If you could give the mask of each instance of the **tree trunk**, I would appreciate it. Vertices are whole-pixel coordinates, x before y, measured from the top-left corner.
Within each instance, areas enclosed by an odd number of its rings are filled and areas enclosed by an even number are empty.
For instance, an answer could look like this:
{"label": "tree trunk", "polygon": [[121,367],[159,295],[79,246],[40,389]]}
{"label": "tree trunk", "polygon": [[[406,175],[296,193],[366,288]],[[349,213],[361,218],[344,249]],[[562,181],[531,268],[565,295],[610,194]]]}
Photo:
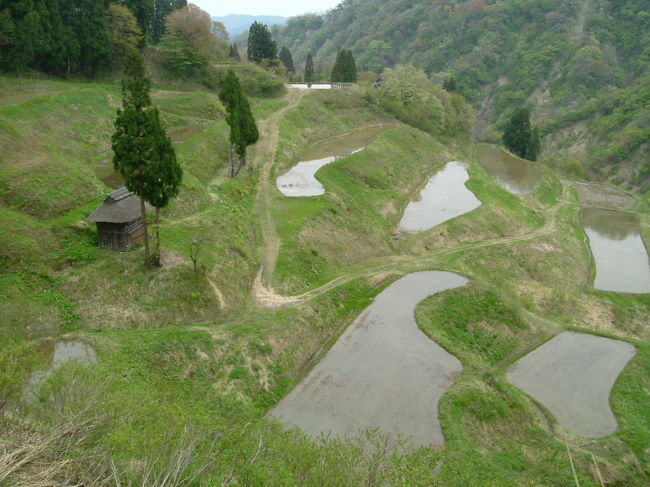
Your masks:
{"label": "tree trunk", "polygon": [[232,143],[230,147],[229,169],[229,176],[232,178],[236,175],[235,170],[235,161],[234,146]]}
{"label": "tree trunk", "polygon": [[144,229],[144,236],[145,258],[145,262],[148,269],[151,269],[150,249],[147,219],[145,204],[145,200],[141,196],[140,201],[141,205],[141,209],[142,221]]}
{"label": "tree trunk", "polygon": [[153,265],[159,267],[161,266],[160,255],[160,208],[156,208],[155,233],[155,248],[154,253],[152,257]]}

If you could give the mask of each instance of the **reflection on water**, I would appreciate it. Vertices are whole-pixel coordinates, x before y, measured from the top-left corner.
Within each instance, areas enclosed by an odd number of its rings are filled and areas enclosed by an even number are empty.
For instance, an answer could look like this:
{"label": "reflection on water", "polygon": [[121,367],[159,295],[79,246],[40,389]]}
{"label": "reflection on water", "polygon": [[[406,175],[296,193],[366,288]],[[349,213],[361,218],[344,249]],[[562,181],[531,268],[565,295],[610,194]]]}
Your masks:
{"label": "reflection on water", "polygon": [[276,183],[279,190],[286,196],[297,197],[324,195],[325,188],[315,177],[315,173],[323,166],[339,159],[361,151],[367,145],[374,141],[379,134],[390,126],[384,125],[382,126],[370,127],[359,130],[353,133],[323,141],[302,155],[303,160],[284,174],[278,177]]}
{"label": "reflection on water", "polygon": [[637,216],[633,214],[594,208],[587,208],[582,210],[582,220],[596,264],[596,275],[593,286],[598,289],[620,292],[639,293],[650,293],[650,267],[647,252],[639,231],[639,222]]}
{"label": "reflection on water", "polygon": [[116,189],[124,186],[124,180],[120,173],[114,170],[112,159],[108,158],[95,166],[94,168],[94,172],[97,178],[99,179],[112,189]]}
{"label": "reflection on water", "polygon": [[406,208],[402,219],[399,224],[400,229],[410,231],[424,231],[455,217],[471,211],[481,205],[481,201],[464,185],[469,178],[467,162],[453,161],[448,163],[433,175],[426,186],[421,192],[418,200],[411,201]]}
{"label": "reflection on water", "polygon": [[509,191],[516,194],[525,194],[531,192],[534,186],[539,180],[542,174],[540,169],[537,165],[515,157],[509,154],[497,146],[491,145],[481,145],[478,152],[478,161],[486,170],[491,175],[503,186]]}

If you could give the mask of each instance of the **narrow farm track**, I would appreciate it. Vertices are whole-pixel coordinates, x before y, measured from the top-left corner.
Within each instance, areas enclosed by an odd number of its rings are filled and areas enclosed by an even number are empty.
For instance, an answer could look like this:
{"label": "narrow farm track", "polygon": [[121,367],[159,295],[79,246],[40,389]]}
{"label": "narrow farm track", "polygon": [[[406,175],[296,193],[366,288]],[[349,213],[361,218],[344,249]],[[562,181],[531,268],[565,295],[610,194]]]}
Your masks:
{"label": "narrow farm track", "polygon": [[265,307],[276,307],[293,304],[300,304],[356,279],[387,273],[401,274],[429,269],[437,264],[441,256],[488,247],[513,244],[532,240],[551,234],[557,230],[556,214],[561,208],[574,205],[568,198],[568,185],[563,183],[563,193],[560,201],[544,211],[545,223],[540,227],[524,235],[491,239],[476,242],[464,243],[451,247],[434,250],[420,255],[397,255],[378,258],[363,262],[349,268],[348,272],[318,287],[297,295],[282,295],[273,290],[272,279],[279,252],[280,243],[270,210],[270,197],[273,184],[271,177],[279,135],[279,123],[283,116],[297,105],[305,94],[304,90],[289,89],[287,97],[288,105],[261,123],[261,138],[254,155],[254,161],[261,167],[259,189],[256,205],[261,221],[263,240],[261,263],[253,287],[253,295],[257,303]]}
{"label": "narrow farm track", "polygon": [[293,302],[290,297],[278,296],[269,285],[275,268],[279,252],[280,242],[270,210],[270,199],[273,182],[271,178],[279,136],[279,124],[282,118],[287,112],[296,107],[304,95],[306,90],[288,88],[287,99],[288,103],[285,107],[276,112],[260,124],[260,141],[255,147],[255,151],[253,155],[253,163],[260,167],[260,177],[258,193],[256,201],[256,211],[260,215],[263,240],[261,255],[261,264],[256,277],[253,288],[253,293],[259,303],[273,305],[286,304]]}

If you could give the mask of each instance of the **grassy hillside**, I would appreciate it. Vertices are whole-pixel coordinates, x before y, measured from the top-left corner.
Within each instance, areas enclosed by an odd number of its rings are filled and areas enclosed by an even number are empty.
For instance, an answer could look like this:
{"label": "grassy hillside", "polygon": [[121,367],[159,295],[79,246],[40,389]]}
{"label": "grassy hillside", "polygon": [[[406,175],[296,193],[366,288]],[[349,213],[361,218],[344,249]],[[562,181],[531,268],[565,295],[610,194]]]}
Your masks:
{"label": "grassy hillside", "polygon": [[[24,142],[0,148],[0,180],[20,179],[22,186],[7,186],[0,201],[0,330],[4,339],[0,357],[0,485],[98,485],[101,480],[120,485],[157,485],[169,473],[171,485],[322,486],[359,485],[445,486],[462,485],[570,485],[573,480],[564,442],[570,444],[581,486],[600,486],[591,457],[593,452],[607,485],[646,486],[649,476],[647,452],[650,429],[645,412],[650,387],[647,318],[650,313],[649,295],[625,295],[591,289],[593,266],[579,221],[580,208],[573,185],[547,168],[532,194],[519,196],[506,192],[477,164],[470,165],[468,187],[482,200],[482,207],[424,233],[404,234],[395,228],[404,209],[438,165],[452,159],[475,160],[475,148],[466,143],[456,147],[397,122],[367,102],[357,89],[305,92],[252,100],[262,136],[252,153],[252,165],[232,181],[226,178],[227,133],[221,105],[212,92],[157,88],[153,95],[167,125],[186,175],[180,195],[163,214],[163,268],[145,271],[140,248],[123,253],[97,249],[95,230],[83,220],[110,190],[94,177],[93,165],[105,159],[119,87],[109,84],[4,79],[0,107],[0,138]],[[447,447],[439,452],[425,447],[404,455],[384,451],[382,436],[373,431],[349,441],[309,438],[270,420],[265,414],[306,374],[345,329],[386,285],[407,272],[438,269],[463,273],[472,284],[428,298],[415,311],[420,328],[461,360],[465,369],[439,405]],[[618,433],[596,440],[573,435],[504,378],[507,365],[565,328],[630,340],[638,352],[615,386],[611,402],[620,426]],[[275,179],[318,142],[376,124],[390,124],[363,152],[336,161],[318,172],[325,196],[287,199],[275,189]],[[98,362],[89,367],[71,363],[54,371],[32,401],[24,401],[24,391],[33,371],[49,369],[56,341],[81,340],[96,349]],[[283,306],[266,306],[256,295],[256,275],[270,248],[269,229],[275,229],[279,247],[277,264],[267,283]],[[650,237],[647,203],[638,198],[633,210],[639,214],[645,239]],[[203,238],[199,271],[194,272],[188,253],[194,238]],[[19,161],[48,155],[29,170]],[[57,126],[40,122],[42,116],[56,118]]]}
{"label": "grassy hillside", "polygon": [[325,75],[339,48],[352,49],[360,71],[379,73],[386,67],[407,63],[423,69],[437,82],[453,76],[458,82],[459,89],[477,108],[482,121],[477,132],[479,138],[496,138],[514,109],[524,104],[532,109],[534,121],[544,129],[544,156],[573,156],[589,166],[599,176],[644,191],[649,185],[647,107],[650,94],[649,72],[650,12],[644,0],[497,1],[493,0],[438,0],[431,2],[416,0],[390,0],[379,3],[369,0],[343,1],[339,6],[323,15],[309,14],[290,19],[285,27],[274,30],[279,45],[289,45],[298,66],[311,51],[317,63],[323,63]]}

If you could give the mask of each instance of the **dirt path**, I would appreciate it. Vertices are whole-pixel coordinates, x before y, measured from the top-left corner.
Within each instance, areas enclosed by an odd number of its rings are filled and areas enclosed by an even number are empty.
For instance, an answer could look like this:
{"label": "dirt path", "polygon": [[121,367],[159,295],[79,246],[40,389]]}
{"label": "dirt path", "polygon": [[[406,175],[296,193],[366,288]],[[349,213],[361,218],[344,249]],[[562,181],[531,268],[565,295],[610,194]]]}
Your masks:
{"label": "dirt path", "polygon": [[277,295],[270,289],[270,284],[277,260],[280,243],[270,209],[270,197],[273,184],[271,180],[271,175],[275,160],[275,155],[279,137],[279,122],[287,112],[296,107],[307,91],[289,88],[286,98],[288,103],[284,108],[276,112],[260,124],[260,141],[256,146],[252,161],[260,167],[260,175],[259,188],[256,203],[256,210],[261,217],[261,227],[263,239],[263,244],[261,252],[261,265],[253,286],[253,294],[260,303],[268,305],[279,304],[287,304],[293,302],[292,298]]}
{"label": "dirt path", "polygon": [[270,285],[264,285],[262,273],[258,273],[255,283],[255,295],[259,304],[270,307],[276,307],[291,304],[301,303],[321,295],[337,287],[356,279],[382,274],[401,274],[422,270],[437,263],[439,257],[460,252],[500,245],[512,244],[531,240],[551,234],[557,230],[556,214],[561,208],[574,204],[568,200],[568,187],[564,185],[562,199],[555,205],[545,210],[545,223],[540,227],[524,235],[491,239],[476,242],[464,243],[451,247],[434,250],[418,256],[401,255],[384,257],[363,262],[356,266],[350,268],[348,272],[316,288],[297,295],[290,296],[277,294]]}

